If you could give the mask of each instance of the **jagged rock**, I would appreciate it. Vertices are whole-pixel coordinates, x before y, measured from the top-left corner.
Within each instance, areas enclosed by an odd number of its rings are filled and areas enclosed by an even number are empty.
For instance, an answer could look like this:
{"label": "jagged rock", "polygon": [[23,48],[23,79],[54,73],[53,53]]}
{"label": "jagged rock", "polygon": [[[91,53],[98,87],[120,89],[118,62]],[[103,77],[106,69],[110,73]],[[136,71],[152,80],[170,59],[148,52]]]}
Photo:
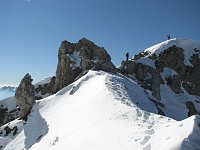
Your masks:
{"label": "jagged rock", "polygon": [[195,107],[193,102],[189,101],[187,103],[186,101],[186,106],[189,111],[188,112],[188,117],[190,117],[190,116],[198,114],[197,109]]}
{"label": "jagged rock", "polygon": [[6,132],[6,136],[11,133],[12,129],[8,126],[7,125],[4,129]]}
{"label": "jagged rock", "polygon": [[104,71],[116,73],[118,71],[117,70],[111,61],[111,57],[109,55],[103,47],[99,47],[92,42],[84,38],[80,40],[79,39],[78,43],[71,43],[67,41],[63,41],[58,51],[58,63],[56,73],[55,84],[53,89],[53,93],[54,93],[66,86],[70,84],[83,72],[90,69],[97,70],[102,70]]}
{"label": "jagged rock", "polygon": [[167,83],[170,87],[172,90],[173,91],[177,94],[181,92],[181,78],[177,75],[172,75],[174,76],[169,76],[165,78],[167,82]]}
{"label": "jagged rock", "polygon": [[122,61],[121,66],[121,73],[126,74],[124,75],[132,74],[130,75],[135,75],[136,78],[141,84],[145,89],[148,89],[152,91],[152,95],[159,100],[160,100],[160,76],[159,72],[155,69],[149,66],[141,64],[142,63],[137,63],[133,61],[129,60],[130,61]]}
{"label": "jagged rock", "polygon": [[7,107],[5,108],[4,109],[3,104],[0,108],[0,126],[1,126],[17,118],[18,116],[18,111],[15,109],[11,111],[10,110],[9,112]]}
{"label": "jagged rock", "polygon": [[20,108],[20,112],[19,117],[20,119],[27,120],[27,116],[31,111],[32,107],[35,102],[35,98],[34,94],[35,90],[34,86],[32,84],[32,79],[30,75],[28,74],[27,73],[21,81],[20,84],[17,88],[15,95],[16,98],[16,102],[19,108]]}
{"label": "jagged rock", "polygon": [[[196,50],[197,52],[197,54],[195,54],[191,57],[190,61],[193,66],[186,66],[184,63],[184,57],[185,59],[184,53],[184,49],[178,47],[174,45],[171,47],[170,47],[160,54],[159,55],[158,59],[155,61],[155,65],[158,71],[162,72],[164,67],[168,67],[176,71],[179,75],[179,80],[177,77],[176,80],[177,83],[176,88],[176,93],[178,93],[180,92],[180,82],[183,82],[183,86],[189,94],[196,95],[200,96],[200,78],[199,80],[200,72],[200,62],[198,50]],[[179,84],[179,87],[177,87],[178,86]]]}
{"label": "jagged rock", "polygon": [[[130,60],[126,61],[122,61],[120,68],[119,68],[121,73],[127,76],[137,80],[140,85],[145,89],[152,91],[152,96],[154,96],[157,100],[161,100],[160,91],[160,85],[166,83],[171,89],[174,93],[178,94],[186,91],[190,94],[200,96],[200,49],[194,48],[195,46],[200,47],[193,42],[185,40],[179,40],[175,39],[173,40],[164,42],[145,50],[146,51],[140,53]],[[194,113],[193,111],[190,111],[190,115]],[[172,71],[170,75],[168,71]]]}
{"label": "jagged rock", "polygon": [[[180,72],[184,72],[185,65],[184,62],[184,51],[183,49],[178,47],[174,45],[165,50],[163,51],[165,52],[161,53],[160,52],[157,62],[161,63],[158,65],[159,64],[155,65],[161,67],[168,67],[178,72],[178,73]],[[163,70],[163,68],[159,69],[157,70]]]}
{"label": "jagged rock", "polygon": [[50,82],[42,84],[36,85],[35,86],[35,97],[37,100],[41,99],[46,96],[48,96],[54,91],[52,91],[55,84],[55,78],[57,77],[54,76],[50,78]]}
{"label": "jagged rock", "polygon": [[17,129],[18,130],[17,126],[15,126],[11,129],[9,126],[5,126],[7,127],[4,127],[4,129],[6,133],[5,134],[6,136],[12,132],[13,130],[13,135],[14,137],[17,133]]}
{"label": "jagged rock", "polygon": [[0,108],[0,126],[1,126],[8,122],[8,109],[6,108]]}

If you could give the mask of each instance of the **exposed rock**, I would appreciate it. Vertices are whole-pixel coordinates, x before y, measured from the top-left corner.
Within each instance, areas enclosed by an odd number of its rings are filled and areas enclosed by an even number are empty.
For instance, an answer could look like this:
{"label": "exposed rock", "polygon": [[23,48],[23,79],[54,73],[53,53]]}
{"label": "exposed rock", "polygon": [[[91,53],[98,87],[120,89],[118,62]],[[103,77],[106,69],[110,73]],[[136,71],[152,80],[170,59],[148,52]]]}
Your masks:
{"label": "exposed rock", "polygon": [[148,89],[152,91],[152,95],[159,100],[160,100],[160,76],[159,72],[155,69],[149,66],[141,64],[142,63],[137,63],[133,61],[129,60],[130,61],[122,61],[121,66],[121,73],[126,74],[124,75],[133,74],[137,77],[136,78],[141,84],[145,89]]}
{"label": "exposed rock", "polygon": [[17,129],[18,130],[17,126],[15,126],[11,129],[9,126],[5,126],[7,127],[4,127],[4,129],[6,133],[5,134],[6,136],[12,132],[13,130],[13,135],[14,137],[17,133]]}
{"label": "exposed rock", "polygon": [[111,57],[109,55],[103,47],[99,47],[92,42],[84,38],[80,40],[79,39],[78,43],[71,43],[67,41],[63,41],[58,51],[58,63],[56,73],[55,84],[53,89],[53,93],[57,92],[59,90],[75,81],[80,74],[85,71],[90,69],[97,70],[102,70],[104,71],[116,73],[118,71],[117,70],[111,61]]}
{"label": "exposed rock", "polygon": [[186,106],[189,111],[188,112],[188,117],[190,117],[190,116],[198,114],[197,109],[195,107],[193,102],[189,101],[187,103],[186,101]]}
{"label": "exposed rock", "polygon": [[25,120],[27,120],[27,116],[31,111],[32,107],[35,102],[35,98],[34,94],[35,90],[34,86],[32,84],[32,79],[30,75],[28,74],[27,73],[21,81],[19,87],[18,86],[15,94],[16,100],[16,102],[17,104],[20,109],[20,111],[19,118]]}
{"label": "exposed rock", "polygon": [[0,107],[0,126],[1,126],[17,118],[18,117],[18,113],[17,109],[13,109],[12,111],[8,111],[8,108],[4,108],[3,105]]}
{"label": "exposed rock", "polygon": [[[191,57],[190,61],[193,66],[186,66],[184,63],[184,57],[185,59],[184,53],[184,49],[178,47],[174,45],[175,46],[170,47],[160,54],[158,58],[155,62],[155,65],[160,72],[162,72],[164,67],[168,67],[176,71],[179,75],[179,77],[172,77],[173,82],[175,82],[179,85],[176,85],[176,87],[172,87],[170,86],[172,89],[173,90],[173,88],[177,88],[175,89],[174,89],[176,93],[179,93],[180,91],[180,82],[183,82],[183,86],[189,94],[196,95],[200,96],[200,78],[199,80],[200,72],[200,63],[199,54],[197,50],[197,54],[195,54]],[[175,86],[175,83],[171,83],[174,84]]]}
{"label": "exposed rock", "polygon": [[173,91],[177,94],[181,92],[181,78],[177,75],[173,75],[175,76],[170,76],[165,78],[167,82],[167,83],[170,87],[172,90]]}
{"label": "exposed rock", "polygon": [[6,132],[6,136],[11,133],[12,129],[8,126],[7,125],[4,129]]}
{"label": "exposed rock", "polygon": [[[157,66],[158,71],[159,70],[163,70],[163,68],[160,68],[163,67],[168,67],[174,70],[179,73],[180,72],[184,72],[185,65],[184,62],[184,50],[182,48],[178,48],[178,47],[174,45],[175,46],[170,47],[164,51],[165,52],[159,54],[158,60],[155,61],[155,65],[160,67],[159,69]],[[160,65],[156,64],[156,62],[158,63],[159,61]]]}
{"label": "exposed rock", "polygon": [[[140,85],[145,89],[152,91],[152,96],[154,96],[157,100],[161,100],[160,85],[166,83],[171,89],[174,93],[179,94],[186,90],[189,94],[193,95],[200,96],[200,50],[196,48],[193,51],[192,49],[186,50],[180,47],[174,45],[167,47],[168,42],[166,42],[149,49],[142,52],[137,55],[131,60],[126,61],[122,61],[120,68],[119,68],[121,73],[127,76],[137,80]],[[191,115],[196,113],[195,105],[192,102],[187,104],[188,109],[190,109],[187,115]],[[158,109],[158,113],[163,114],[162,110]],[[191,63],[185,63],[185,60],[188,60]],[[179,44],[180,40],[175,41],[180,46]],[[182,46],[187,48],[187,44]],[[162,48],[166,46],[166,50]],[[167,71],[164,69],[168,68]],[[171,70],[172,72],[167,72]],[[173,73],[169,75],[168,73]],[[184,55],[187,54],[187,56]],[[151,97],[148,98],[151,99]]]}
{"label": "exposed rock", "polygon": [[50,95],[53,91],[52,91],[55,84],[55,76],[53,76],[50,80],[50,82],[48,83],[40,84],[35,86],[35,98],[38,100]]}

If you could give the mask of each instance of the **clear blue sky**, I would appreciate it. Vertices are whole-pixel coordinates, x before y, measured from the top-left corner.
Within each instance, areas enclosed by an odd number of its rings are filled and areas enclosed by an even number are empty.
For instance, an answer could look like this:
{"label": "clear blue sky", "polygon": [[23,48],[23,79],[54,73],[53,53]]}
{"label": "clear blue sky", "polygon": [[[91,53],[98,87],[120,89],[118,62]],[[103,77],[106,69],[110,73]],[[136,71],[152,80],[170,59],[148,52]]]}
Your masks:
{"label": "clear blue sky", "polygon": [[126,51],[133,55],[146,48],[162,41],[166,39],[166,35],[169,34],[173,37],[194,39],[200,43],[200,0],[124,0],[0,0],[0,84],[4,83],[13,84],[18,84],[22,77],[28,72],[31,74],[35,82],[47,77],[55,75],[57,60],[57,52],[61,41],[66,39],[71,42],[77,42],[80,38],[85,37],[96,43],[96,44],[105,48],[111,56],[114,64],[118,66],[125,57]]}

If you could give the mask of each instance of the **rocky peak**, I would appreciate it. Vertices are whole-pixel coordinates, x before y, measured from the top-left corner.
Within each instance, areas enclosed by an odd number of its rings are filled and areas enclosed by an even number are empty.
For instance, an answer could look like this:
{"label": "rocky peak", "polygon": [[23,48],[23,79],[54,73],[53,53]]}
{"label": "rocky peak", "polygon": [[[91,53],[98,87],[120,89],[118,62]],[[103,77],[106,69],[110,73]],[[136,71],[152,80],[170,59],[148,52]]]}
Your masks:
{"label": "rocky peak", "polygon": [[91,69],[96,70],[101,70],[114,73],[117,71],[115,67],[111,61],[111,58],[104,48],[96,45],[91,41],[85,38],[82,38],[82,39],[77,42],[79,43],[71,43],[67,41],[65,41],[61,42],[61,45],[58,51],[58,63],[56,73],[55,84],[53,89],[53,93],[57,92],[59,90],[75,81],[76,79],[80,77],[82,73],[86,72]]}
{"label": "rocky peak", "polygon": [[[140,84],[144,87],[145,90],[149,90],[152,92],[152,96],[158,101],[162,102],[164,97],[161,96],[162,91],[160,86],[165,85],[169,86],[172,91],[176,94],[180,94],[185,92],[195,96],[200,96],[200,78],[199,80],[200,72],[200,45],[196,42],[192,40],[171,39],[151,47],[143,51],[136,55],[130,60],[122,62],[120,69],[123,74],[132,78],[136,78]],[[192,107],[186,106],[184,107],[192,109],[190,108]],[[196,102],[193,101],[195,107]]]}
{"label": "rocky peak", "polygon": [[33,80],[29,74],[26,74],[22,80],[21,81],[19,86],[17,87],[15,95],[16,99],[16,102],[20,110],[19,118],[25,120],[27,119],[27,115],[31,112],[32,107],[35,102],[35,98],[34,94],[35,90],[34,85],[33,87],[32,82]]}

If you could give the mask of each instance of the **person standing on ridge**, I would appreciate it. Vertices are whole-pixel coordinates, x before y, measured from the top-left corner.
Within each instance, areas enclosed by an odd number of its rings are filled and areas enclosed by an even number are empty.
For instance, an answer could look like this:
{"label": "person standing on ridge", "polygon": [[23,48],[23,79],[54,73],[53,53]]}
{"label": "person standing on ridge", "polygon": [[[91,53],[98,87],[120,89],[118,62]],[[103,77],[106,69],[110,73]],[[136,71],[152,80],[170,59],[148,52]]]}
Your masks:
{"label": "person standing on ridge", "polygon": [[129,57],[129,53],[127,51],[126,56],[126,61],[128,61]]}
{"label": "person standing on ridge", "polygon": [[170,34],[167,36],[168,40],[170,40],[171,39]]}

